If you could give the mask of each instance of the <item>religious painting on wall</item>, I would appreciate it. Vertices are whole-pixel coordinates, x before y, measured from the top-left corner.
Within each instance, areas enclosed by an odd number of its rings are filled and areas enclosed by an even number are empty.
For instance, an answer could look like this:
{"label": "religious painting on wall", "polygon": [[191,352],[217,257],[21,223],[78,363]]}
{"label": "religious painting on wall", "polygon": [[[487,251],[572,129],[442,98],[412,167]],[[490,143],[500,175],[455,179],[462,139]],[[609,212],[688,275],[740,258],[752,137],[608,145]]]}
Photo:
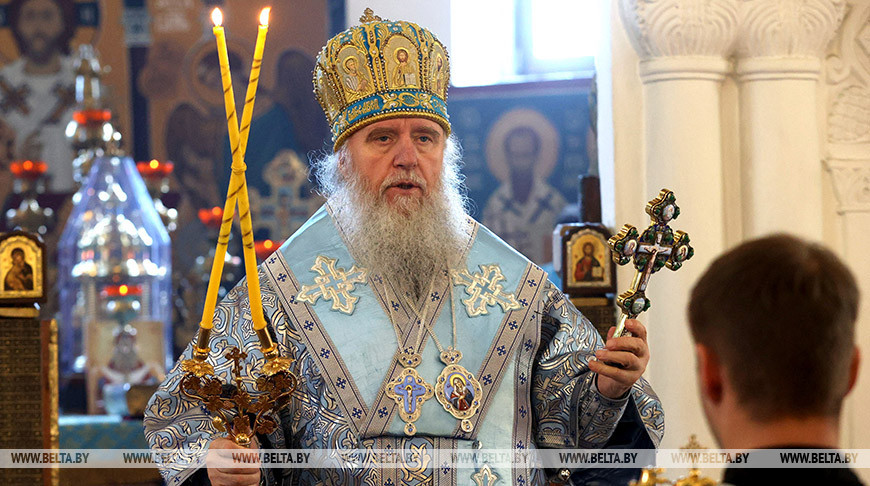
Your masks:
{"label": "religious painting on wall", "polygon": [[463,146],[464,172],[470,198],[473,202],[472,215],[511,245],[537,264],[542,265],[552,261],[552,234],[560,214],[568,204],[576,204],[578,193],[578,176],[597,171],[594,138],[589,136],[591,131],[589,102],[590,80],[575,80],[473,88],[451,88],[448,96],[452,125]]}
{"label": "religious painting on wall", "polygon": [[43,262],[44,246],[36,237],[22,232],[16,231],[0,235],[0,303],[16,303],[39,302],[44,300],[44,291],[45,269]]}
{"label": "religious painting on wall", "polygon": [[[175,236],[185,238],[185,226],[193,233],[201,233],[197,211],[222,205],[226,195],[231,163],[220,71],[210,15],[215,2],[155,2],[150,7],[152,43],[137,82],[149,105],[152,153],[157,158],[174,162],[175,189],[180,193],[179,226],[182,230]],[[330,132],[312,92],[314,57],[327,38],[327,4],[309,0],[292,5],[273,5],[269,20],[269,30],[245,160],[247,167],[246,177],[252,199],[258,198],[264,211],[278,211],[275,182],[266,175],[268,170],[286,172],[294,170],[290,165],[276,170],[276,166],[289,164],[288,149],[308,168],[308,152],[323,149]],[[261,4],[242,2],[224,2],[219,5],[222,9],[236,106],[239,112],[244,105]],[[287,237],[294,228],[282,228],[283,235],[264,230],[256,239]],[[308,212],[309,202],[295,199],[291,211]],[[253,221],[259,219],[255,211]]]}
{"label": "religious painting on wall", "polygon": [[[124,5],[120,2],[101,2],[94,0],[0,0],[0,145],[0,175],[8,177],[8,164],[13,160],[44,161],[47,165],[48,191],[54,193],[72,193],[76,189],[73,178],[73,150],[64,132],[75,108],[75,75],[74,56],[79,45],[86,44],[94,45],[104,65],[115,68],[106,74],[104,82],[111,87],[115,98],[111,103],[117,119],[116,125],[128,126],[127,78],[125,68],[125,50],[116,48],[122,44],[123,28],[117,20],[104,25],[105,20],[119,18]],[[0,199],[5,200],[11,185],[0,184]]]}

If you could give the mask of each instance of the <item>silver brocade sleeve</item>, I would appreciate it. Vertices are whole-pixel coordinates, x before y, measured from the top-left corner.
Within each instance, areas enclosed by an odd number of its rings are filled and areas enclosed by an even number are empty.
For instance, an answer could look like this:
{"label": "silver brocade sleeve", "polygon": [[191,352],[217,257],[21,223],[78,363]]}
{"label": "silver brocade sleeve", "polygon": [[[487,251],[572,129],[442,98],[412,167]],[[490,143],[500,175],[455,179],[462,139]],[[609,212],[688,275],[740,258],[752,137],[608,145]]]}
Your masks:
{"label": "silver brocade sleeve", "polygon": [[627,406],[635,406],[653,443],[659,445],[664,431],[664,415],[660,402],[647,381],[643,377],[634,385],[629,395],[619,400],[610,399],[600,394],[595,384],[595,374],[589,370],[588,360],[604,343],[596,329],[552,283],[548,281],[541,310],[541,329],[542,349],[537,360],[532,388],[532,402],[537,421],[536,442],[543,447],[561,447],[594,448],[602,447],[609,440]]}
{"label": "silver brocade sleeve", "polygon": [[[227,435],[218,431],[212,423],[212,416],[201,402],[192,400],[180,391],[180,384],[184,374],[181,368],[181,362],[191,357],[193,342],[191,342],[151,399],[145,411],[144,426],[145,436],[153,450],[173,459],[173,465],[159,468],[167,485],[181,484],[196,471],[196,467],[185,467],[185,464],[194,464],[206,454],[211,440]],[[252,370],[260,370],[265,360],[259,348],[259,342],[253,328],[245,279],[242,279],[224,298],[215,309],[208,361],[214,368],[216,376],[224,383],[232,383],[231,375],[232,361],[224,357],[228,348],[234,346],[247,353],[248,357],[242,365],[243,382],[249,393],[256,395]],[[264,312],[269,321],[276,325],[286,326],[286,317],[278,305],[277,297],[262,269],[259,275]],[[282,353],[286,354],[288,350],[282,346]],[[284,343],[278,338],[279,346]]]}

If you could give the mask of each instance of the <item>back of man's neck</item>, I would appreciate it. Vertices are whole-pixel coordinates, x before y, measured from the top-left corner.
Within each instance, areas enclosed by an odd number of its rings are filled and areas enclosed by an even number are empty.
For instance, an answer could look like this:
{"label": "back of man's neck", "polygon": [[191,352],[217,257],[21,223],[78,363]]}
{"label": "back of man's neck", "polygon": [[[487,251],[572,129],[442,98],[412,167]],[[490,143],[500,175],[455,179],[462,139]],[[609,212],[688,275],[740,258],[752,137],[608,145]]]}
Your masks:
{"label": "back of man's neck", "polygon": [[734,424],[721,434],[722,449],[755,449],[777,447],[799,447],[832,448],[838,447],[839,438],[838,423],[835,418],[819,417],[795,418],[787,417],[771,422],[746,422],[739,424]]}

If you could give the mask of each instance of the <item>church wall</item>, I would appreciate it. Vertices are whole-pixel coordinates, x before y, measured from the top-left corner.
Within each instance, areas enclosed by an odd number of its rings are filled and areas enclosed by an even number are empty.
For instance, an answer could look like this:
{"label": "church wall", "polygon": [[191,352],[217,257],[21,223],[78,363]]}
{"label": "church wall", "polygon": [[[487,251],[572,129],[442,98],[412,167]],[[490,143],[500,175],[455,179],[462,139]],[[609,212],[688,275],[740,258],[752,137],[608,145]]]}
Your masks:
{"label": "church wall", "polygon": [[[820,0],[807,3],[824,20],[817,31],[785,30],[794,42],[778,44],[779,40],[747,37],[777,30],[751,32],[744,24],[722,57],[732,63],[718,91],[719,119],[695,119],[698,124],[718,124],[721,142],[719,187],[709,187],[710,180],[696,180],[695,185],[721,193],[722,215],[699,222],[683,216],[672,225],[692,234],[697,256],[675,275],[666,272],[654,275],[650,284],[653,307],[642,319],[649,329],[652,358],[646,373],[662,399],[668,420],[662,448],[677,447],[686,443],[690,433],[697,433],[701,444],[716,445],[704,421],[697,395],[695,364],[691,344],[685,340],[685,309],[667,310],[684,299],[668,300],[670,296],[684,296],[712,258],[748,238],[783,229],[820,240],[844,258],[856,276],[864,295],[855,337],[866,356],[870,348],[870,260],[866,256],[866,242],[870,234],[870,125],[867,121],[870,75],[870,44],[859,39],[870,29],[870,4],[864,1]],[[617,230],[623,223],[643,224],[643,204],[656,194],[651,182],[662,180],[654,171],[657,146],[643,139],[658,134],[644,123],[644,110],[653,102],[666,109],[682,100],[655,100],[646,96],[640,73],[642,61],[654,56],[632,45],[618,5],[649,4],[643,0],[612,0],[607,20],[610,30],[600,63],[599,153],[604,223]],[[770,99],[744,99],[741,114],[741,96],[747,96],[745,82],[733,70],[739,59],[755,56],[769,63],[771,78],[795,78],[786,64],[780,73],[774,66],[785,59],[818,59],[819,70],[802,73],[810,80],[773,82],[785,97],[786,106],[802,105],[800,118],[790,118],[784,108],[772,116],[765,112],[747,113],[746,107],[756,110]],[[864,358],[856,388],[847,399],[843,416],[841,446],[852,448],[870,447],[870,421],[865,410],[870,397],[870,367]],[[785,195],[781,201],[758,204],[748,198],[746,182],[761,160],[789,157],[788,162],[800,162],[811,175],[800,192],[788,194],[794,177],[766,178],[757,187]],[[708,204],[698,197],[705,193],[691,188],[676,196],[685,216]],[[748,7],[769,6],[747,1],[739,6],[740,23],[754,15],[759,22],[775,22],[775,16]],[[722,234],[721,249],[702,246],[695,237],[711,231]],[[816,216],[795,214],[794,207],[806,202],[808,195],[820,209]],[[633,272],[620,267],[620,288],[626,288]],[[805,148],[803,153],[787,151],[796,142]],[[777,214],[791,221],[790,227],[776,222]],[[657,26],[646,24],[643,35],[651,35]],[[693,143],[673,136],[674,143]],[[747,134],[753,135],[753,145],[748,145]],[[802,91],[787,90],[790,83]],[[865,481],[869,471],[859,471]],[[662,2],[683,5],[677,0]],[[793,171],[794,164],[783,165]]]}
{"label": "church wall", "polygon": [[[870,236],[870,118],[867,111],[870,104],[870,3],[859,0],[849,0],[846,4],[846,12],[838,33],[827,49],[822,87],[825,93],[820,105],[826,188],[826,215],[831,215],[826,225],[826,233],[839,242],[840,255],[848,261],[856,276],[863,295],[857,330],[857,343],[863,353],[858,382],[845,403],[846,422],[841,425],[844,445],[855,448],[867,448],[870,443],[870,418],[866,417],[867,404],[870,399],[870,365],[867,358],[870,347],[870,272],[870,261],[866,254],[867,241]],[[863,470],[861,475],[864,481],[870,481],[870,471]]]}

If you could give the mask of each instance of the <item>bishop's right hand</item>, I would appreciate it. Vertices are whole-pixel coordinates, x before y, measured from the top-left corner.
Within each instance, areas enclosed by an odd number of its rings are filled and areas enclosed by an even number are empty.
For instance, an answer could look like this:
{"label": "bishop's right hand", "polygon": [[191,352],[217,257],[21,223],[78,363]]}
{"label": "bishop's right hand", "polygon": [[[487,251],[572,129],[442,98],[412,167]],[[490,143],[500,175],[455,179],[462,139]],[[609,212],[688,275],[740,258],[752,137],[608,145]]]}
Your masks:
{"label": "bishop's right hand", "polygon": [[[209,480],[213,486],[258,486],[260,481],[260,472],[259,463],[255,463],[251,464],[246,467],[226,467],[226,464],[220,464],[217,456],[213,454],[209,454],[206,458],[206,464]],[[212,441],[208,450],[231,449],[236,449],[244,451],[248,451],[249,449],[238,445],[233,441],[226,438],[217,438]],[[258,450],[258,446],[254,440],[251,449]]]}

